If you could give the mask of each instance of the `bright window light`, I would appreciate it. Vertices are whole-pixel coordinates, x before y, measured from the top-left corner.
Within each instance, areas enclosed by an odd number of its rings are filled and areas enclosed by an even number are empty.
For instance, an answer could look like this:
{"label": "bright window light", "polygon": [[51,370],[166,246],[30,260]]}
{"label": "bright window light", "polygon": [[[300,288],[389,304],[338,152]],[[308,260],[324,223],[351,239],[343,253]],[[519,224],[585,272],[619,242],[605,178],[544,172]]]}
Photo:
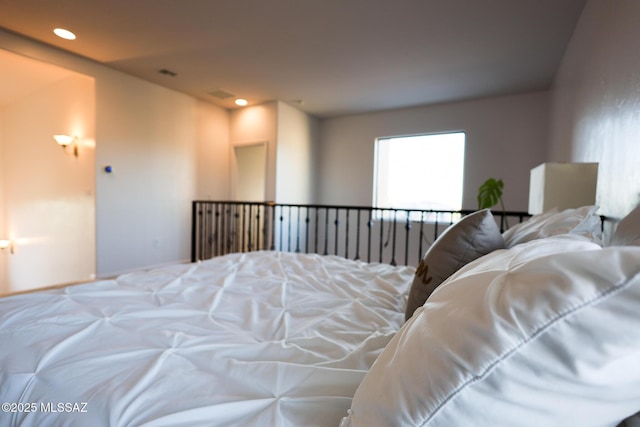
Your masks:
{"label": "bright window light", "polygon": [[464,168],[465,136],[464,132],[448,133],[401,137],[381,138],[376,141],[376,159],[374,183],[374,205],[383,208],[449,210],[460,210],[462,206],[462,199]]}

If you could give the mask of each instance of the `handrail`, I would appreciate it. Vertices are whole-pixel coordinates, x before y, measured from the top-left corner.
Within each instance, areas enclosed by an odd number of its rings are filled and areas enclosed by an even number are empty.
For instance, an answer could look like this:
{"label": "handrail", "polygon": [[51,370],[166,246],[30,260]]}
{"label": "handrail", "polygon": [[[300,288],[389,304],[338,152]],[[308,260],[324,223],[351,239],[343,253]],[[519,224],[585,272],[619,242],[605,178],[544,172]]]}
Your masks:
{"label": "handrail", "polygon": [[[219,201],[195,200],[192,204],[192,226],[191,261],[202,260],[232,252],[248,252],[258,250],[274,250],[335,255],[372,262],[412,265],[416,265],[426,249],[445,228],[474,210],[461,210],[457,211],[386,208],[353,205],[285,204],[270,202]],[[502,230],[507,218],[514,218],[518,223],[529,217],[529,213],[514,211],[495,211],[494,215]]]}

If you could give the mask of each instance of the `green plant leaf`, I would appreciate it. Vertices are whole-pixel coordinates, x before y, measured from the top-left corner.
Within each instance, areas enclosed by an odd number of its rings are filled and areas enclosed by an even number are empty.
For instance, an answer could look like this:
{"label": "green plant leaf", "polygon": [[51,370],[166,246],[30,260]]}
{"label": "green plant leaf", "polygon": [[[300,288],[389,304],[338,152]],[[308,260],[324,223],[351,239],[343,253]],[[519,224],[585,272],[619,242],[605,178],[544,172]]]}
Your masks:
{"label": "green plant leaf", "polygon": [[503,191],[504,185],[502,179],[489,178],[479,187],[478,192],[477,200],[479,209],[491,208],[500,202]]}

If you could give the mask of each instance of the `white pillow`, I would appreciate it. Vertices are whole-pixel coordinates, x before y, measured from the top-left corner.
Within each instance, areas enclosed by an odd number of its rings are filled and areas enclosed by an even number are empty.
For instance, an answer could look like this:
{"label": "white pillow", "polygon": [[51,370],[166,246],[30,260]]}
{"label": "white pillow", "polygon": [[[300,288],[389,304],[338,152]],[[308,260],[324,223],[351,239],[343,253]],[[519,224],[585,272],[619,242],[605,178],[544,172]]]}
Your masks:
{"label": "white pillow", "polygon": [[533,216],[528,220],[511,227],[502,234],[505,241],[505,246],[509,248],[521,243],[525,243],[533,240],[563,234],[573,234],[585,236],[600,244],[602,243],[602,228],[600,216],[596,214],[599,206],[584,206],[584,207],[573,209],[569,209],[559,212],[556,210],[552,210]]}
{"label": "white pillow", "polygon": [[633,245],[640,246],[640,207],[636,207],[619,222],[612,236],[612,238],[609,244],[613,246]]}
{"label": "white pillow", "polygon": [[343,420],[342,426],[465,426],[484,427],[507,426],[529,427],[550,426],[614,426],[640,409],[640,256],[639,247],[602,248],[586,239],[564,236],[534,241],[489,254],[467,265],[448,279],[399,331],[378,358],[356,391],[348,417]]}

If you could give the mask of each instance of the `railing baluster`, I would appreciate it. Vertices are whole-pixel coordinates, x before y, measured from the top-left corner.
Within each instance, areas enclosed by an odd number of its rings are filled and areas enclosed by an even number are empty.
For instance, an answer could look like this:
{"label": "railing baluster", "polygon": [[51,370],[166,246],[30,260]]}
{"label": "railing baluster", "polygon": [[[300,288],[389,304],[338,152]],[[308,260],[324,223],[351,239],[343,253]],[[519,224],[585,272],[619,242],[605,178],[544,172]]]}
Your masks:
{"label": "railing baluster", "polygon": [[380,218],[380,231],[379,252],[379,262],[382,263],[383,261],[383,254],[384,234],[384,212],[383,212]]}
{"label": "railing baluster", "polygon": [[197,209],[198,203],[194,201],[192,203],[191,227],[191,249],[190,247],[191,252],[190,256],[191,262],[196,262],[196,250],[195,243],[196,245],[196,240],[197,214]]}
{"label": "railing baluster", "polygon": [[260,250],[262,249],[260,245],[260,220],[261,216],[260,213],[262,209],[262,207],[258,205],[257,207],[256,205],[256,222],[254,226],[255,226],[256,238],[256,250]]}
{"label": "railing baluster", "polygon": [[237,214],[238,204],[234,204],[230,206],[229,219],[228,217],[229,223],[229,232],[227,246],[227,252],[234,252],[235,250],[237,239],[236,234],[237,236],[237,218],[238,220]]}
{"label": "railing baluster", "polygon": [[280,214],[279,218],[280,222],[280,234],[279,238],[280,246],[280,251],[283,251],[283,231],[284,211],[284,206],[280,206]]}
{"label": "railing baluster", "polygon": [[300,209],[301,209],[298,205],[297,209],[297,213],[296,232],[296,253],[300,253]]}
{"label": "railing baluster", "polygon": [[230,220],[229,218],[230,210],[230,205],[225,203],[223,206],[223,210],[220,213],[220,220],[221,224],[220,233],[221,231],[220,240],[220,254],[225,255],[228,251],[228,237]]}
{"label": "railing baluster", "polygon": [[204,251],[205,247],[209,241],[211,235],[207,235],[206,231],[204,228],[204,219],[206,206],[200,205],[198,214],[200,222],[199,225],[198,230],[204,238],[203,237],[202,242],[199,246],[199,255],[198,259],[204,259]]}
{"label": "railing baluster", "polygon": [[345,252],[344,257],[348,259],[349,258],[348,253],[349,255],[349,234],[350,230],[349,228],[350,210],[348,207],[345,212],[346,212],[346,216],[345,227],[346,227],[345,232]]}
{"label": "railing baluster", "polygon": [[359,251],[360,253],[360,231],[361,221],[360,217],[361,215],[361,211],[360,209],[356,209],[357,216],[356,237],[356,251],[355,260],[359,260],[360,258]]}
{"label": "railing baluster", "polygon": [[372,216],[373,214],[373,209],[369,211],[369,218],[367,226],[368,228],[368,239],[367,258],[367,262],[371,262],[371,251],[372,229],[374,225]]}
{"label": "railing baluster", "polygon": [[233,252],[237,252],[244,251],[243,241],[241,240],[245,237],[240,235],[241,231],[242,233],[241,226],[241,222],[240,211],[241,207],[244,208],[244,205],[235,204],[234,209],[234,216],[233,214],[234,222],[234,231],[232,234],[232,248],[234,248]]}
{"label": "railing baluster", "polygon": [[219,209],[215,206],[200,206],[200,210],[202,211],[202,216],[200,226],[202,228],[202,232],[206,239],[202,239],[203,241],[200,247],[200,259],[207,259],[212,256],[216,256],[216,247],[214,246],[218,241],[218,233],[215,212]]}
{"label": "railing baluster", "polygon": [[334,254],[338,256],[338,250],[339,230],[339,210],[337,207],[335,210],[335,218],[334,222],[335,226],[335,240],[334,245],[335,249]]}
{"label": "railing baluster", "polygon": [[229,246],[229,237],[231,225],[231,216],[230,218],[231,211],[231,207],[229,204],[225,204],[225,209],[221,212],[222,230],[221,228],[222,233],[221,240],[220,245],[221,243],[221,252],[224,256],[224,254],[228,253]]}
{"label": "railing baluster", "polygon": [[423,250],[424,230],[424,217],[425,213],[424,210],[421,214],[420,228],[419,235],[419,240],[418,259],[422,261],[423,255]]}
{"label": "railing baluster", "polygon": [[390,264],[394,266],[397,265],[396,262],[396,240],[397,218],[397,210],[393,209],[393,216],[392,245],[392,251],[391,260]]}
{"label": "railing baluster", "polygon": [[409,252],[410,228],[411,230],[410,212],[406,211],[405,212],[406,217],[405,232],[405,260],[404,264],[407,265],[409,264],[408,258]]}
{"label": "railing baluster", "polygon": [[256,233],[254,227],[253,228],[254,222],[254,218],[256,207],[255,203],[249,203],[249,209],[247,221],[247,226],[249,235],[248,239],[251,252],[257,250],[256,237]]}
{"label": "railing baluster", "polygon": [[291,251],[291,216],[292,208],[293,207],[289,206],[287,212],[288,213],[287,218],[288,216],[287,223],[287,251]]}
{"label": "railing baluster", "polygon": [[319,220],[319,210],[316,206],[315,211],[315,233],[314,238],[315,242],[314,249],[314,253],[318,253],[318,242],[319,224],[318,226]]}
{"label": "railing baluster", "polygon": [[309,212],[310,208],[306,207],[305,230],[305,253],[308,253],[309,237],[309,226],[310,221]]}
{"label": "railing baluster", "polygon": [[324,246],[324,255],[328,255],[328,238],[329,228],[328,224],[329,216],[329,210],[325,208],[325,219]]}
{"label": "railing baluster", "polygon": [[[209,245],[209,250],[212,254],[212,256],[216,256],[215,251],[215,247],[217,236],[217,224],[214,223],[214,229],[208,234],[206,234],[203,228],[203,219],[201,216],[199,226],[197,232],[200,233],[196,237],[197,239],[202,240],[200,244],[196,244],[198,255],[197,260],[209,259],[204,257],[204,245]],[[199,207],[199,216],[201,212],[204,216],[204,210],[208,208],[209,209],[213,209],[214,213],[217,208],[215,204],[213,205],[206,205],[200,202]],[[215,216],[212,218],[215,220]]]}
{"label": "railing baluster", "polygon": [[[241,229],[240,234],[241,236],[239,240],[241,241],[241,250],[242,252],[246,251],[250,251],[250,241],[247,246],[248,236],[246,226],[246,218],[247,206],[242,204],[241,209],[242,214],[241,225]],[[249,207],[250,210],[250,204]]]}
{"label": "railing baluster", "polygon": [[204,250],[210,238],[205,229],[204,228],[204,219],[206,206],[201,205],[198,212],[200,224],[199,222],[199,231],[204,238],[200,240],[202,240],[201,244],[196,246],[199,246],[199,255],[198,259],[204,259]]}
{"label": "railing baluster", "polygon": [[271,241],[270,250],[275,250],[275,246],[276,224],[276,209],[275,204],[271,204],[270,207],[271,207],[270,211],[271,213],[270,218],[271,218],[270,222],[271,226],[270,225]]}
{"label": "railing baluster", "polygon": [[222,255],[229,253],[231,237],[230,238],[232,227],[233,229],[232,220],[232,204],[225,204],[225,209],[221,212],[222,228],[221,251]]}

